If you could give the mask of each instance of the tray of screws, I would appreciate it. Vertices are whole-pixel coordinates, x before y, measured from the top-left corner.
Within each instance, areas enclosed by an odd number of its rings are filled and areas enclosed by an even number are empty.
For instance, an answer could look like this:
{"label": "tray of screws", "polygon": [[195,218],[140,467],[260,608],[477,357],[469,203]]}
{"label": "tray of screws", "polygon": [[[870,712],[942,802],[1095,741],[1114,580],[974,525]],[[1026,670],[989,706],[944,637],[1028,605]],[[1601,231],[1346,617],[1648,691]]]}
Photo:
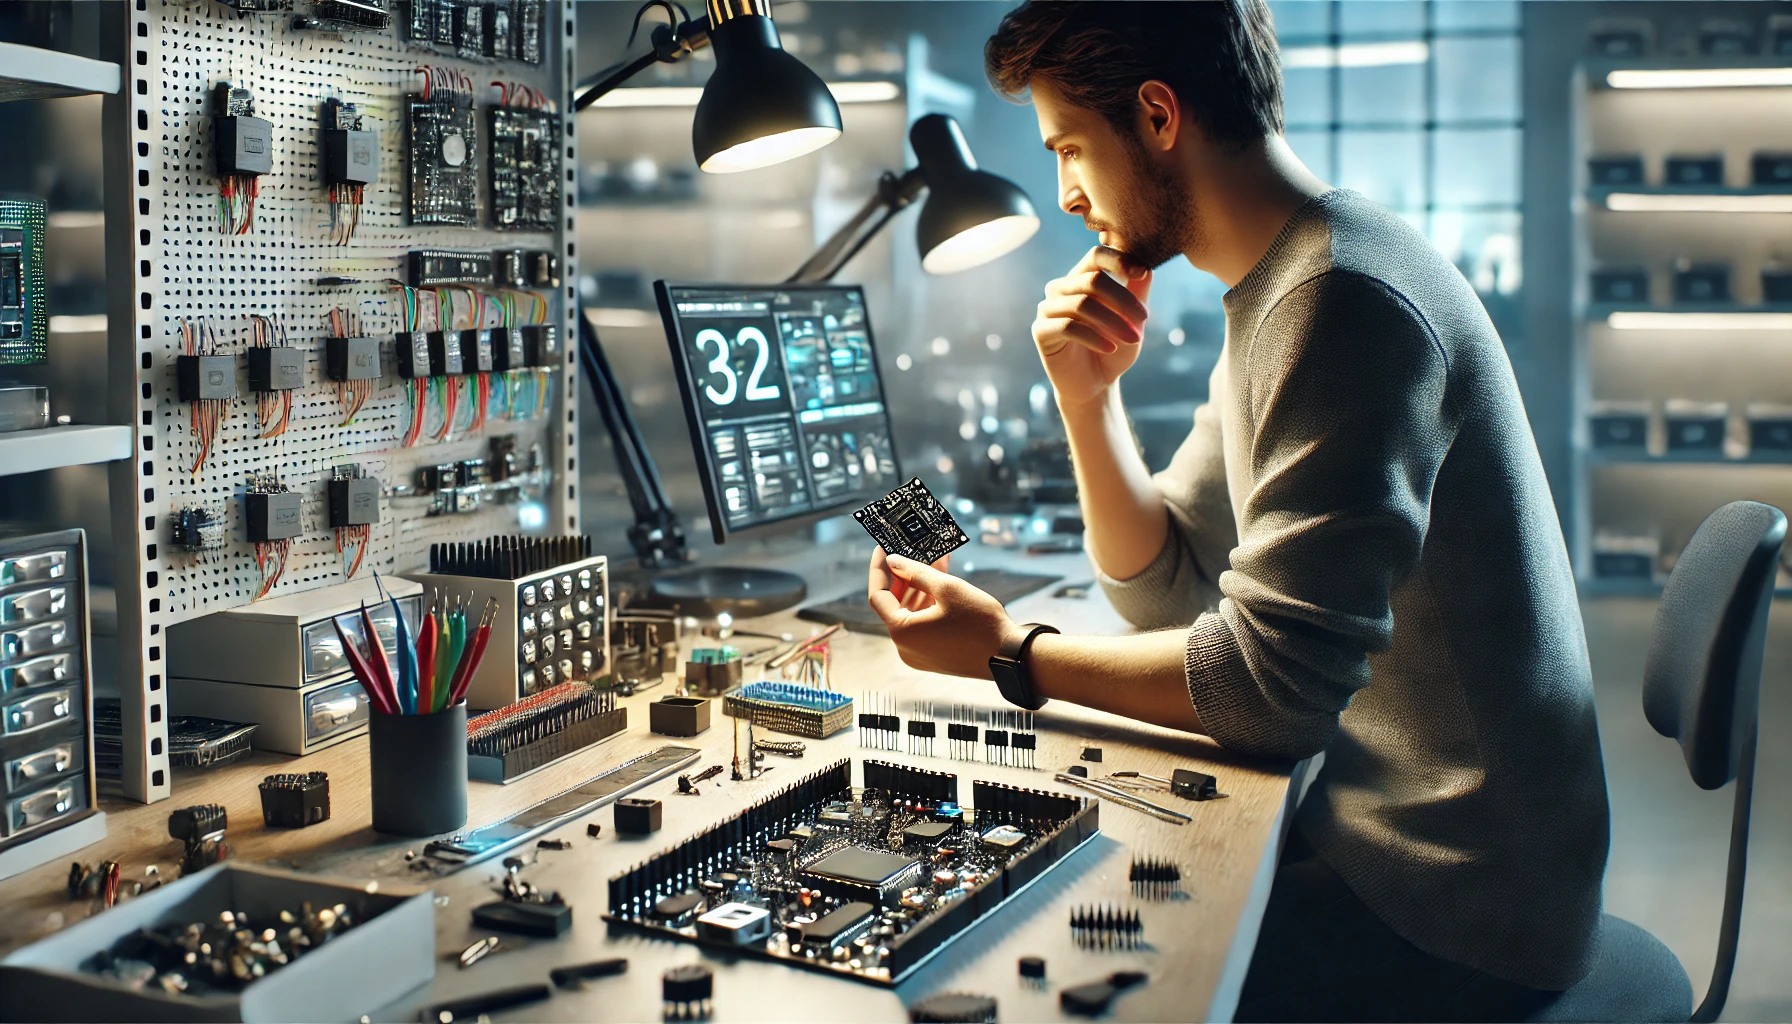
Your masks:
{"label": "tray of screws", "polygon": [[389,893],[370,885],[340,883],[225,862],[194,873],[78,923],[0,959],[0,1016],[10,1020],[267,1021],[355,1019],[392,1003],[434,977],[434,905],[429,893]]}

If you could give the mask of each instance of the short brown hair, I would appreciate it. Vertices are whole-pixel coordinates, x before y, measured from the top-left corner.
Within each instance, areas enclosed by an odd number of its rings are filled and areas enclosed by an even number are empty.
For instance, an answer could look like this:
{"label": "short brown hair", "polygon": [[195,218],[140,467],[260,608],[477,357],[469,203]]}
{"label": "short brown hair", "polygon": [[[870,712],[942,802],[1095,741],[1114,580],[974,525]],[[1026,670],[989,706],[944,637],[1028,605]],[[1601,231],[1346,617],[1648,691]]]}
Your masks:
{"label": "short brown hair", "polygon": [[1135,129],[1138,88],[1148,80],[1162,80],[1174,90],[1191,117],[1215,141],[1240,145],[1283,130],[1282,79],[1272,17],[1264,0],[1196,0],[1189,2],[1118,0],[1030,0],[1006,14],[985,46],[985,72],[994,89],[1022,103],[1034,77],[1047,79],[1073,103],[1097,111],[1125,135]]}

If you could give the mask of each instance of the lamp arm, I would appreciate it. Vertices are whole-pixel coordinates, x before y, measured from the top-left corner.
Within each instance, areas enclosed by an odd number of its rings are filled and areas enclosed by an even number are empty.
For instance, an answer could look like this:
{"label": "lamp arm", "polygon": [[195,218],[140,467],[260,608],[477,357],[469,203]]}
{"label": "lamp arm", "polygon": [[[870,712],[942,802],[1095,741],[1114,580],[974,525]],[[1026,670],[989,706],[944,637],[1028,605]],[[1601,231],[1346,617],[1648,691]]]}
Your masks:
{"label": "lamp arm", "polygon": [[888,171],[880,176],[876,191],[857,212],[828,239],[783,283],[789,284],[822,283],[831,279],[898,213],[913,203],[925,189],[925,181],[918,168],[907,171],[900,179]]}
{"label": "lamp arm", "polygon": [[657,25],[652,33],[653,48],[648,52],[630,60],[595,73],[577,86],[573,103],[573,111],[582,111],[641,71],[655,63],[673,63],[690,53],[708,44],[711,26],[708,15],[675,26]]}
{"label": "lamp arm", "polygon": [[582,310],[577,312],[581,360],[611,442],[620,475],[624,483],[636,522],[628,531],[629,540],[643,566],[654,568],[683,563],[687,558],[682,522],[664,492],[656,467],[611,370],[595,329]]}

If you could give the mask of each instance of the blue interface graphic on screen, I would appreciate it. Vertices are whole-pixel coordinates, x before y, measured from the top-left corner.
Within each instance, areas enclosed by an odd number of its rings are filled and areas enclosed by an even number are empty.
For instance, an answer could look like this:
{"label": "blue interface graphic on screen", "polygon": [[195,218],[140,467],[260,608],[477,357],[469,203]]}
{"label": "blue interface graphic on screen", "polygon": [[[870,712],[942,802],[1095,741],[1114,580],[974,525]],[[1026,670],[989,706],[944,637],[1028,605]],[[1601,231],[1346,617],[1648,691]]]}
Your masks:
{"label": "blue interface graphic on screen", "polygon": [[889,420],[878,378],[863,295],[856,289],[731,290],[674,288],[669,290],[691,379],[690,384],[710,455],[715,492],[728,528],[737,529],[882,496],[899,483],[891,444]]}

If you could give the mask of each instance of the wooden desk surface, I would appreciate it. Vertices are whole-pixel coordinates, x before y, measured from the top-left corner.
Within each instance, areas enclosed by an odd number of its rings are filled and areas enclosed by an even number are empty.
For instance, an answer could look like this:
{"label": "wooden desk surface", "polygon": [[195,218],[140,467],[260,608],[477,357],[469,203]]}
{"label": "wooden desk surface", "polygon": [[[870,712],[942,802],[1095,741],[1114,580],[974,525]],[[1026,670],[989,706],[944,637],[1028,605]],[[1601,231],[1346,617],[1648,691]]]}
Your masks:
{"label": "wooden desk surface", "polygon": [[[1004,1020],[1061,1020],[1057,991],[1123,969],[1144,969],[1152,980],[1118,999],[1112,1017],[1123,1020],[1229,1020],[1250,956],[1301,767],[1239,759],[1206,740],[1071,706],[1050,705],[1038,714],[1038,771],[949,760],[941,737],[934,758],[862,749],[856,728],[810,745],[803,761],[768,757],[775,770],[749,782],[711,781],[700,796],[679,796],[670,778],[635,793],[664,800],[664,828],[648,838],[618,837],[605,807],[551,833],[575,844],[568,852],[546,851],[524,877],[563,894],[575,909],[575,927],[557,941],[505,938],[511,947],[462,972],[451,959],[478,937],[467,917],[501,870],[493,860],[438,881],[438,952],[444,959],[433,985],[375,1013],[375,1019],[412,1019],[426,1003],[545,979],[549,967],[617,956],[630,958],[629,972],[506,1014],[507,1019],[553,1021],[659,1020],[659,974],[673,966],[702,959],[716,971],[716,1020],[907,1020],[903,1007],[937,991],[969,991],[995,996]],[[871,757],[957,773],[965,793],[972,778],[1057,790],[1050,773],[1073,763],[1086,745],[1101,746],[1104,758],[1091,775],[1130,768],[1164,776],[1179,765],[1216,774],[1229,798],[1198,804],[1161,796],[1195,817],[1180,827],[1103,800],[1100,835],[996,914],[977,925],[894,991],[618,930],[603,922],[607,879],[768,792],[844,756]],[[226,769],[177,775],[174,801],[148,806],[110,801],[107,840],[79,852],[81,860],[117,859],[129,880],[153,862],[172,878],[180,849],[166,834],[167,815],[178,806],[217,802],[229,809],[229,841],[239,860],[272,861],[365,843],[371,838],[364,737],[300,759],[260,753]],[[647,704],[671,691],[665,686],[623,700],[631,715],[629,732],[509,786],[469,782],[469,825],[488,823],[577,784],[626,758],[669,743],[700,747],[700,766],[729,763],[734,731],[715,700],[710,730],[695,739],[667,738],[647,732]],[[833,687],[856,697],[864,691],[990,708],[1004,707],[992,684],[931,675],[904,667],[887,639],[842,632],[833,642]],[[0,952],[11,950],[88,913],[62,895],[68,865],[59,861],[0,883]],[[262,828],[256,785],[265,773],[300,769],[328,771],[332,779],[332,819],[296,832]],[[1072,907],[1110,903],[1140,910],[1146,945],[1138,950],[1101,952],[1076,948],[1067,923]],[[1053,598],[1049,587],[1010,605],[1020,620],[1053,622],[1066,632],[1117,633],[1127,628],[1096,590],[1087,599]],[[860,542],[807,558],[812,602],[861,586],[869,548]],[[1127,872],[1133,852],[1173,857],[1182,866],[1186,899],[1154,903],[1133,898]],[[1023,558],[973,545],[959,561],[1059,573],[1072,583],[1090,578],[1082,555]],[[790,612],[738,624],[742,628],[807,635],[813,627]],[[1031,954],[1047,959],[1048,983],[1042,990],[1022,986],[1016,958]],[[601,839],[586,838],[586,821],[603,825]]]}

